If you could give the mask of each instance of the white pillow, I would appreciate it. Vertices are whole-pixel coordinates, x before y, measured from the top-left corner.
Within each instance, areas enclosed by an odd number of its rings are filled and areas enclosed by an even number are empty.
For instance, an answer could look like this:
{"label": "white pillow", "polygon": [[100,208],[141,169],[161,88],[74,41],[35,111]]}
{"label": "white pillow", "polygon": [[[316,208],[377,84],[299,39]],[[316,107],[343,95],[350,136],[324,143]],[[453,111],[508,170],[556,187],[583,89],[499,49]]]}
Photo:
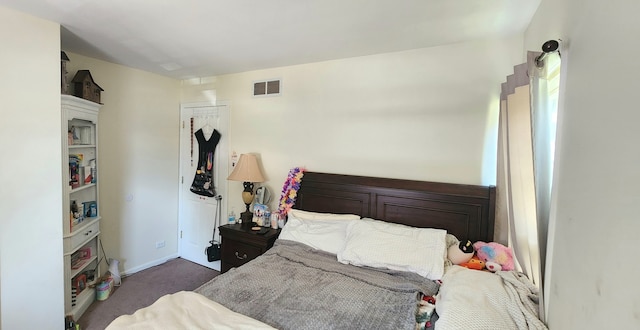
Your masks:
{"label": "white pillow", "polygon": [[288,221],[282,229],[278,239],[289,240],[305,244],[313,248],[334,254],[343,248],[346,240],[346,233],[349,223],[354,220],[334,221],[336,220],[304,220],[296,217],[289,213]]}
{"label": "white pillow", "polygon": [[337,253],[338,260],[342,263],[358,266],[365,266],[395,270],[413,272],[432,280],[439,280],[444,274],[444,262],[446,258],[446,230],[427,228],[418,228],[370,219],[364,219],[359,221],[352,221],[347,229],[346,243],[343,250]]}
{"label": "white pillow", "polygon": [[308,220],[356,220],[360,219],[360,215],[350,214],[342,214],[322,213],[306,211],[294,209],[291,209],[288,213],[288,215],[299,219]]}

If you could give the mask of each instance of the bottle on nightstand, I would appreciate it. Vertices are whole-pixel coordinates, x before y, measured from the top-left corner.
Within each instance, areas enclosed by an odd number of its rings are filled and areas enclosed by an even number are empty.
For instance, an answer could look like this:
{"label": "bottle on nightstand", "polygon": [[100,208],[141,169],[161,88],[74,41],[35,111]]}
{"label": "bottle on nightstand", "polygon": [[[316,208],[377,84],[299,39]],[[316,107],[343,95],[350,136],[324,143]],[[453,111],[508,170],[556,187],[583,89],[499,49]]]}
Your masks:
{"label": "bottle on nightstand", "polygon": [[228,219],[228,223],[231,224],[235,224],[236,222],[236,216],[234,211],[233,209],[229,212]]}

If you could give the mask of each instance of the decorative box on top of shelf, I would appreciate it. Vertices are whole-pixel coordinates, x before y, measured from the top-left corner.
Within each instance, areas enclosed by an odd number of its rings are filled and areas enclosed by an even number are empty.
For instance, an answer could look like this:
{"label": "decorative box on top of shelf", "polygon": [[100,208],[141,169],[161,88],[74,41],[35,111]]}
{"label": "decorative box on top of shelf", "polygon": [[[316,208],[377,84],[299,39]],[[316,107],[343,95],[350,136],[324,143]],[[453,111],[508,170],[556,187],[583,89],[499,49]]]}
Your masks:
{"label": "decorative box on top of shelf", "polygon": [[63,180],[63,240],[65,315],[71,315],[76,321],[95,299],[95,290],[92,286],[101,275],[99,241],[101,217],[98,208],[99,204],[98,153],[98,112],[103,105],[70,95],[61,95],[62,110]]}

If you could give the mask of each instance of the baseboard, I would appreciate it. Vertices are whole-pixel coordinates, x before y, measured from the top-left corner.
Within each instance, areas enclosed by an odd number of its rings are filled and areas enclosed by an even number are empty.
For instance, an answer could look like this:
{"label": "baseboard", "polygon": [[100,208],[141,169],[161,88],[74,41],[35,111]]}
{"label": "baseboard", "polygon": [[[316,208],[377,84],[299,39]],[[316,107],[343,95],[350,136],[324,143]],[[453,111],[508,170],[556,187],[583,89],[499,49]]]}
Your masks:
{"label": "baseboard", "polygon": [[126,269],[121,273],[121,277],[125,277],[131,275],[132,275],[138,272],[164,263],[169,260],[179,257],[179,256],[176,252],[175,254],[169,255],[144,264],[130,269]]}

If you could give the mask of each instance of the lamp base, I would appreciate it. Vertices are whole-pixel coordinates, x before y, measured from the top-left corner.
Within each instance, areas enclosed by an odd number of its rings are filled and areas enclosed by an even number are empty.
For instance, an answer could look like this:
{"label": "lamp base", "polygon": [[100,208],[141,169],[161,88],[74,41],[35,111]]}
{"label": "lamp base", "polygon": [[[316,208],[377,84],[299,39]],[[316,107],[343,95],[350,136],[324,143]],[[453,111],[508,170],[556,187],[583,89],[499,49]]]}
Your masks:
{"label": "lamp base", "polygon": [[253,213],[249,211],[245,211],[240,214],[240,218],[242,221],[242,228],[247,229],[252,229],[250,228],[254,226],[254,224],[252,221],[253,217]]}
{"label": "lamp base", "polygon": [[245,229],[250,230],[254,225],[252,221],[253,217],[253,213],[249,210],[251,204],[253,200],[253,189],[254,185],[250,182],[243,182],[244,188],[242,194],[242,198],[244,203],[246,207],[246,211],[241,213],[240,217],[242,221],[242,225],[241,227]]}

